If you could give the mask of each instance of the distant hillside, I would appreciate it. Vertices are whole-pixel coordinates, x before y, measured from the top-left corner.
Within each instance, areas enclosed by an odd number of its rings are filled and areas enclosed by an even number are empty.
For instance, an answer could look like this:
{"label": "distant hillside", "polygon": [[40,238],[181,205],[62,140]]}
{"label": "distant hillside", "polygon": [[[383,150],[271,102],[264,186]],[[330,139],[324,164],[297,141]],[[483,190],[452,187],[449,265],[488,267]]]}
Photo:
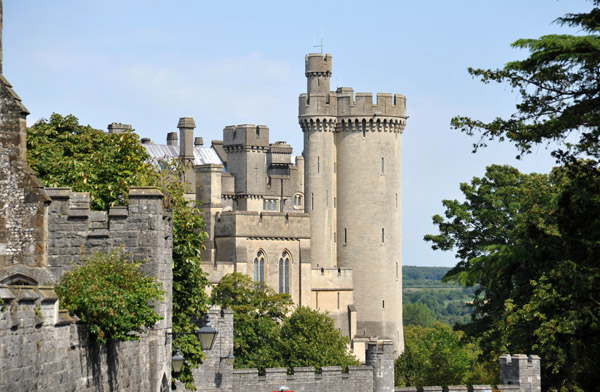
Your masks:
{"label": "distant hillside", "polygon": [[449,267],[430,267],[408,266],[402,266],[403,284],[403,288],[414,287],[446,287],[457,286],[442,283],[441,280],[443,277],[450,269]]}
{"label": "distant hillside", "polygon": [[431,267],[403,266],[403,304],[425,304],[435,315],[436,320],[442,322],[452,325],[456,323],[463,323],[469,320],[471,311],[467,304],[473,300],[474,287],[466,289],[455,283],[443,283],[441,280],[450,269],[449,267]]}

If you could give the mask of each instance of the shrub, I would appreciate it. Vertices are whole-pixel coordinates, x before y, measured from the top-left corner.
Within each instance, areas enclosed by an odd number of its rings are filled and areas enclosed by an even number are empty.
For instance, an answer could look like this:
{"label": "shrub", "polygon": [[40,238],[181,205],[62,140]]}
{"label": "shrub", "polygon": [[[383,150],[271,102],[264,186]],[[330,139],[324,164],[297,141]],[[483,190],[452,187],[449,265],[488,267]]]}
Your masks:
{"label": "shrub", "polygon": [[114,252],[109,254],[97,252],[91,256],[84,256],[81,265],[66,273],[60,281],[56,291],[63,306],[81,318],[89,327],[90,337],[101,345],[114,340],[139,340],[138,334],[146,328],[152,327],[161,317],[152,309],[151,302],[162,300],[164,292],[161,284],[151,277],[146,276],[139,268],[139,263],[129,263],[121,252]]}

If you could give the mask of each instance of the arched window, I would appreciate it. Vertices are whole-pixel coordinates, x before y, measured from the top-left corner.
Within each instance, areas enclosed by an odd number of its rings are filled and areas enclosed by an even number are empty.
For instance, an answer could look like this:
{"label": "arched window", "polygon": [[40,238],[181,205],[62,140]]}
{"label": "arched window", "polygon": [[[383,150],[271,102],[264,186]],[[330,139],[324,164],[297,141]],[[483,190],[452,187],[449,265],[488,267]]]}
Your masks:
{"label": "arched window", "polygon": [[284,251],[281,256],[279,260],[279,293],[289,293],[289,286],[290,264],[290,256],[288,252]]}
{"label": "arched window", "polygon": [[303,206],[303,196],[300,194],[296,194],[295,196],[294,194],[294,199],[293,203],[295,209],[301,209]]}
{"label": "arched window", "polygon": [[265,260],[266,258],[264,253],[261,249],[257,253],[257,255],[254,260],[254,281],[257,282],[263,282],[264,280],[264,274]]}

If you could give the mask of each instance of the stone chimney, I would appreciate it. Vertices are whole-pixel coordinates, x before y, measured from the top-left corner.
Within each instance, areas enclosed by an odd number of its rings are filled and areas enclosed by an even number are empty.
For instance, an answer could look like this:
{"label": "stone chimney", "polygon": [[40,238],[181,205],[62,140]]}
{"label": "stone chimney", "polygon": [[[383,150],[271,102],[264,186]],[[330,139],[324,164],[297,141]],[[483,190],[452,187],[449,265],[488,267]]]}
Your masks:
{"label": "stone chimney", "polygon": [[193,161],[194,157],[193,148],[195,123],[193,118],[189,117],[184,117],[179,119],[178,126],[180,133],[180,158],[185,161]]}
{"label": "stone chimney", "polygon": [[129,124],[125,124],[114,122],[108,125],[108,133],[115,134],[120,134],[128,130],[132,130],[132,125]]}
{"label": "stone chimney", "polygon": [[178,146],[178,139],[177,132],[169,132],[167,135],[167,145],[172,146]]}

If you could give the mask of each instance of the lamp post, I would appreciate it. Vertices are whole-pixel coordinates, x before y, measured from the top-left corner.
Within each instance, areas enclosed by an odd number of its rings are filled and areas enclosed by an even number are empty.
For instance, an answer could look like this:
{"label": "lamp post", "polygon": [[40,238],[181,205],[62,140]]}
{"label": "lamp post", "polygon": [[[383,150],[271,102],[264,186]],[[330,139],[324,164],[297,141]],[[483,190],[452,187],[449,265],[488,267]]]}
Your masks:
{"label": "lamp post", "polygon": [[[170,335],[174,337],[181,335],[196,335],[202,349],[207,351],[212,349],[218,331],[213,328],[210,324],[210,321],[206,313],[204,319],[200,322],[195,316],[192,320],[199,328],[198,330],[190,332],[166,332],[166,336]],[[185,359],[181,354],[177,348],[176,352],[172,357],[172,367],[174,373],[179,373],[183,366]],[[204,324],[201,328],[199,324]]]}

